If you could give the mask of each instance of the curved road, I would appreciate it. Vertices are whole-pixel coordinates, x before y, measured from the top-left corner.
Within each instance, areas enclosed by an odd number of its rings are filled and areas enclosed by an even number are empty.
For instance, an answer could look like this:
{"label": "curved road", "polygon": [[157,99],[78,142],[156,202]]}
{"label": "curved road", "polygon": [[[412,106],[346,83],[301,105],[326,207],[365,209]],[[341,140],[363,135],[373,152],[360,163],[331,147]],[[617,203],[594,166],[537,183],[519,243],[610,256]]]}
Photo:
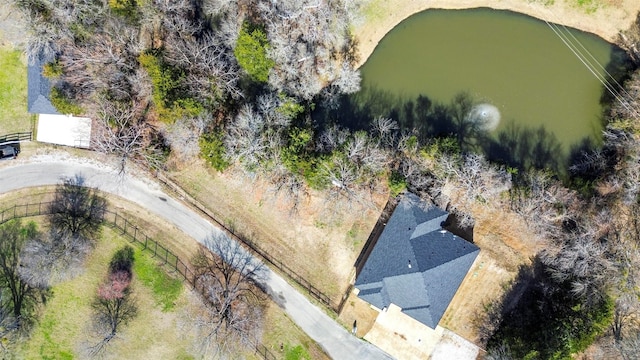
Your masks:
{"label": "curved road", "polygon": [[[147,179],[142,179],[129,176],[120,177],[112,170],[100,165],[75,159],[64,159],[64,161],[53,159],[43,159],[45,162],[20,163],[16,162],[0,168],[0,194],[27,187],[59,184],[62,178],[71,177],[79,174],[84,177],[86,185],[120,196],[140,205],[176,226],[196,241],[201,242],[212,233],[221,231],[199,215],[161,191],[160,186]],[[322,347],[334,359],[391,359],[393,358],[376,347],[353,336],[291,286],[278,274],[269,270],[264,284],[295,323]]]}

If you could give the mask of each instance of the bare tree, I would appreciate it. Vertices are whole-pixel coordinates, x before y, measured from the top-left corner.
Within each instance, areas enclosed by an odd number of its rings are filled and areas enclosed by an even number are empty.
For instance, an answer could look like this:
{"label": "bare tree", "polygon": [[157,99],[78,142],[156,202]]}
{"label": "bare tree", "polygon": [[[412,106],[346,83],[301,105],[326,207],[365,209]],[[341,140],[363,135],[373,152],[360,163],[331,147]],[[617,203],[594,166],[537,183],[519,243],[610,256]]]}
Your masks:
{"label": "bare tree", "polygon": [[569,284],[572,296],[582,299],[582,303],[587,306],[601,303],[615,274],[615,269],[607,253],[607,247],[588,234],[580,235],[564,244],[557,253],[547,248],[541,254],[541,258],[553,280],[560,284]]}
{"label": "bare tree", "polygon": [[260,302],[264,296],[259,287],[265,275],[266,268],[246,250],[235,241],[231,240],[222,233],[211,234],[205,241],[204,245],[192,259],[192,263],[195,273],[195,285],[209,309],[200,318],[198,323],[205,348],[213,348],[212,344],[218,344],[216,352],[226,352],[233,343],[245,346],[254,345],[260,332],[262,319]]}
{"label": "bare tree", "polygon": [[199,140],[200,138],[211,121],[211,114],[206,112],[194,118],[181,118],[174,123],[165,127],[163,132],[166,143],[171,147],[172,153],[176,154],[179,159],[183,161],[196,158],[200,152]]}
{"label": "bare tree", "polygon": [[257,11],[266,28],[270,46],[269,55],[277,64],[270,74],[269,83],[275,88],[304,99],[311,99],[327,86],[332,84],[341,91],[352,92],[359,88],[359,74],[353,67],[347,55],[351,46],[348,34],[348,17],[347,10],[342,1],[324,1],[306,0],[300,1],[286,0],[284,1],[265,1],[257,3]]}
{"label": "bare tree", "polygon": [[44,295],[43,290],[32,285],[20,276],[19,270],[23,262],[23,256],[22,251],[25,243],[40,236],[33,221],[24,227],[19,220],[11,220],[0,227],[0,291],[7,291],[12,315],[15,320],[18,327],[22,325],[25,319],[29,316],[32,309],[41,299]]}
{"label": "bare tree", "polygon": [[157,132],[149,123],[145,122],[143,114],[147,109],[145,105],[137,102],[129,103],[121,103],[102,98],[96,101],[98,106],[95,116],[96,133],[94,146],[98,151],[108,154],[112,154],[118,157],[118,168],[119,174],[123,175],[126,171],[127,162],[130,160],[136,163],[156,168],[161,168],[163,157],[160,143],[152,141]]}
{"label": "bare tree", "polygon": [[57,187],[53,200],[49,206],[49,213],[48,218],[54,237],[60,239],[64,238],[77,239],[90,242],[94,240],[100,231],[107,204],[106,200],[98,194],[96,190],[84,186],[84,178],[78,174],[75,177],[64,179],[62,184]]}
{"label": "bare tree", "polygon": [[116,336],[120,327],[130,321],[137,313],[137,307],[135,301],[132,296],[130,287],[131,279],[131,274],[124,271],[120,271],[110,274],[108,281],[99,287],[97,295],[92,305],[95,312],[95,321],[96,331],[104,336],[98,343],[91,348],[92,354],[97,354],[103,351],[108,343]]}
{"label": "bare tree", "polygon": [[264,141],[265,127],[264,119],[260,114],[253,110],[250,105],[244,105],[239,112],[227,126],[227,132],[224,141],[227,150],[227,154],[233,162],[238,162],[249,168],[256,168],[268,157],[267,147]]}
{"label": "bare tree", "polygon": [[20,276],[33,286],[41,288],[46,288],[73,277],[82,271],[82,266],[92,247],[86,239],[76,236],[70,234],[51,232],[49,237],[43,237],[34,239],[26,243],[23,252],[23,263],[19,270]]}
{"label": "bare tree", "polygon": [[397,123],[394,120],[380,116],[378,116],[373,120],[372,127],[372,132],[380,141],[385,147],[393,147],[396,143],[399,127]]}

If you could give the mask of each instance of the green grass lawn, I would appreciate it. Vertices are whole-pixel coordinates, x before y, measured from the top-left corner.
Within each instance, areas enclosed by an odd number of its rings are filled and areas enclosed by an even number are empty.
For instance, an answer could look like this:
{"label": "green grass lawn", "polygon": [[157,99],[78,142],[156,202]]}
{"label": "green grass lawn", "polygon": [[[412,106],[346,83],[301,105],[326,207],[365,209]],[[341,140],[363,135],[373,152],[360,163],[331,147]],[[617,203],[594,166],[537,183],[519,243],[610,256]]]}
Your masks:
{"label": "green grass lawn", "polygon": [[[80,276],[52,287],[53,295],[48,300],[30,337],[18,350],[17,358],[34,359],[65,359],[84,358],[87,348],[97,340],[92,333],[91,321],[92,313],[91,302],[99,284],[104,281],[108,271],[108,264],[114,252],[129,243],[109,228],[104,228],[104,236],[87,260],[85,270]],[[168,276],[149,255],[136,248],[134,268],[133,293],[138,306],[138,314],[130,323],[122,327],[116,339],[112,340],[105,355],[106,358],[124,359],[192,359],[190,352],[192,341],[181,334],[178,324],[181,311],[185,311],[188,302],[185,298],[186,292],[182,283]]]}
{"label": "green grass lawn", "polygon": [[176,302],[183,290],[183,283],[178,279],[172,278],[163,270],[156,263],[149,253],[144,253],[140,248],[135,248],[135,260],[133,270],[136,277],[142,284],[151,290],[156,305],[160,306],[163,312],[167,312],[172,310],[176,307]]}
{"label": "green grass lawn", "polygon": [[[117,337],[112,341],[103,357],[109,359],[193,359],[200,358],[194,345],[198,343],[188,331],[183,330],[190,325],[185,322],[185,314],[194,310],[194,295],[183,282],[169,275],[162,266],[163,261],[152,257],[150,253],[142,251],[139,247],[133,245],[135,261],[133,268],[134,277],[132,285],[134,297],[138,306],[138,315],[129,323],[121,328]],[[120,236],[119,232],[104,226],[102,238],[86,261],[85,271],[74,279],[53,286],[51,295],[43,307],[28,339],[17,347],[16,358],[25,359],[72,359],[87,358],[87,348],[98,341],[92,330],[92,311],[91,303],[99,285],[104,281],[108,273],[109,261],[117,250],[132,244]],[[321,348],[293,323],[276,304],[270,303],[265,318],[263,342],[277,359],[324,360],[328,358]],[[247,359],[254,360],[262,359],[250,348],[244,355]],[[37,217],[42,232],[46,230],[44,218]]]}
{"label": "green grass lawn", "polygon": [[27,111],[27,70],[26,61],[20,51],[5,47],[0,47],[0,135],[16,132],[31,131],[32,117]]}

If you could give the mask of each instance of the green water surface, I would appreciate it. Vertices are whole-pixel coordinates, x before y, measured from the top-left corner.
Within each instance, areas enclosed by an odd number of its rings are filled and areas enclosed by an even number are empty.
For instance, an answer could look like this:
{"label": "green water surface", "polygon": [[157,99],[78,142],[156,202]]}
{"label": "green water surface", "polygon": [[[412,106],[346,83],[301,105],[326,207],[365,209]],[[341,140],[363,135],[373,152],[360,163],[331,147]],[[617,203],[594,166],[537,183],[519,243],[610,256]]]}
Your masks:
{"label": "green water surface", "polygon": [[[486,9],[468,10],[429,10],[410,17],[387,34],[361,69],[364,87],[372,87],[408,98],[425,95],[434,102],[449,103],[456,94],[466,90],[476,103],[485,102],[495,105],[501,111],[501,122],[493,135],[505,130],[509,124],[533,128],[542,128],[556,136],[564,151],[586,138],[598,141],[603,126],[601,98],[604,88],[602,84],[545,22],[516,13]],[[610,61],[614,46],[593,35],[561,27],[566,36],[582,51],[600,75],[605,71],[596,64],[606,67]]]}

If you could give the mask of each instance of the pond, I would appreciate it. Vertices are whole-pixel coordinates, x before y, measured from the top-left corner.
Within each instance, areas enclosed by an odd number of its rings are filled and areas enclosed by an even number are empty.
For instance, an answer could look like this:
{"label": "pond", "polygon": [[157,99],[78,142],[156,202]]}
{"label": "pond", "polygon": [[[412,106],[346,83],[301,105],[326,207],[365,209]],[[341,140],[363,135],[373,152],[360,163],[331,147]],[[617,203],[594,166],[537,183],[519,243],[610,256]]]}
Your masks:
{"label": "pond", "polygon": [[[600,76],[607,70],[621,72],[624,56],[622,51],[596,36],[560,26],[555,27],[537,19],[511,12],[486,9],[467,10],[429,10],[410,17],[388,33],[362,68],[363,90],[342,104],[345,111],[351,111],[354,117],[366,110],[368,116],[392,116],[405,128],[415,128],[431,136],[459,132],[455,116],[484,121],[485,138],[474,143],[495,158],[518,165],[545,167],[546,158],[566,158],[572,148],[588,143],[598,144],[603,126],[603,114],[605,101],[604,86],[594,73]],[[518,154],[531,159],[514,159]],[[582,53],[582,62],[573,51]],[[572,52],[568,44],[575,46]],[[590,69],[583,62],[591,64]]]}

